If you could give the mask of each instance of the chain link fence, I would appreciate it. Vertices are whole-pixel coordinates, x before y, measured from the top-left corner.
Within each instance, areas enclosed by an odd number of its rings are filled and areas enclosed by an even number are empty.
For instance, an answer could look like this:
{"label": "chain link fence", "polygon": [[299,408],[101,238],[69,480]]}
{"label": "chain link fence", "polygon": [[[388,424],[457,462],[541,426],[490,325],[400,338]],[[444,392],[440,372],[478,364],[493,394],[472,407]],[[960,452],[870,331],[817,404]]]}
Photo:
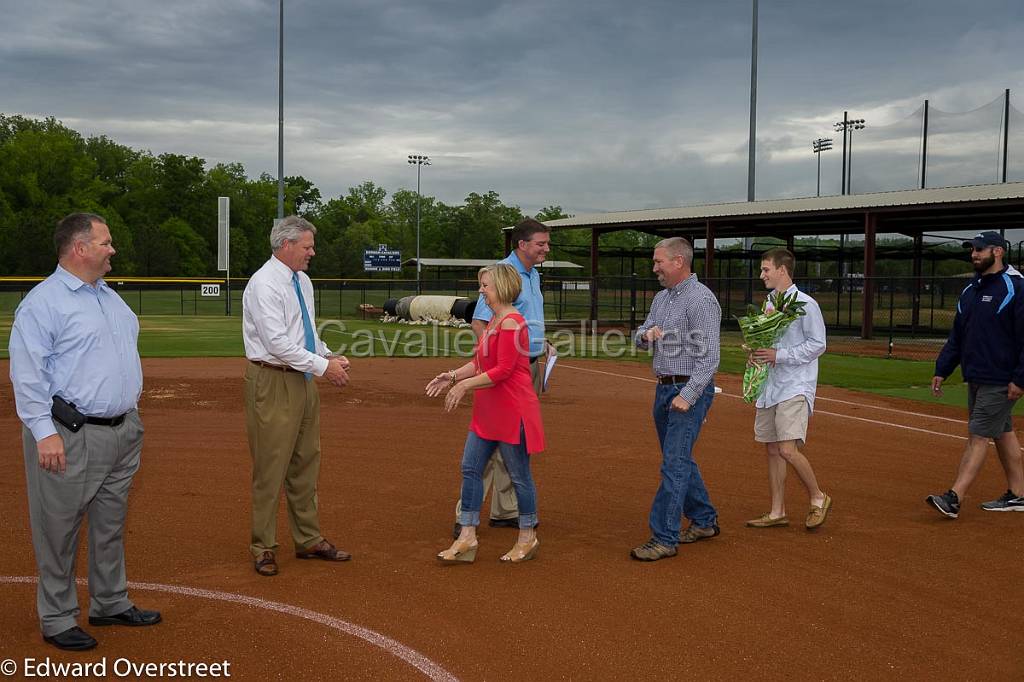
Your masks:
{"label": "chain link fence", "polygon": [[[957,297],[971,279],[964,277],[885,277],[866,280],[859,274],[838,278],[800,278],[796,284],[818,301],[830,334],[830,351],[915,359],[934,358],[952,325]],[[578,326],[581,321],[590,321],[594,285],[597,290],[597,321],[603,327],[634,328],[644,320],[655,294],[662,288],[654,277],[606,276],[598,278],[543,276],[546,318],[551,326]],[[179,282],[112,279],[108,282],[138,315],[241,315],[241,295],[247,280],[231,279],[230,290],[223,280]],[[321,319],[379,319],[385,300],[415,295],[416,281],[400,279],[314,279],[316,315]],[[762,282],[756,278],[724,277],[703,280],[717,295],[723,311],[723,329],[738,330],[735,318],[746,314],[748,305],[760,305],[766,296]],[[422,293],[476,297],[477,280],[466,278],[434,278],[421,281]],[[27,278],[15,281],[0,281],[0,315],[12,315],[21,299],[38,280]],[[865,285],[873,290],[873,339],[861,339]]]}

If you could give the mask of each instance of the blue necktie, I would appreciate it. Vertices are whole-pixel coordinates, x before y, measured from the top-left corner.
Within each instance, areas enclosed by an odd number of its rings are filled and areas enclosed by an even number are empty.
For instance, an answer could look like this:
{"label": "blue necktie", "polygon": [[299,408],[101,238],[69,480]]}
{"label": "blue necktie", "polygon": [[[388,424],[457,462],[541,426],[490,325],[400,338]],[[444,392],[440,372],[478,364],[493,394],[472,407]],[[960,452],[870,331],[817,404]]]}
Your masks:
{"label": "blue necktie", "polygon": [[[304,333],[305,349],[314,354],[316,350],[314,332],[301,289],[297,273],[293,273],[292,278],[293,285],[298,299],[302,320]],[[312,377],[311,373],[305,372],[305,377],[307,381]]]}

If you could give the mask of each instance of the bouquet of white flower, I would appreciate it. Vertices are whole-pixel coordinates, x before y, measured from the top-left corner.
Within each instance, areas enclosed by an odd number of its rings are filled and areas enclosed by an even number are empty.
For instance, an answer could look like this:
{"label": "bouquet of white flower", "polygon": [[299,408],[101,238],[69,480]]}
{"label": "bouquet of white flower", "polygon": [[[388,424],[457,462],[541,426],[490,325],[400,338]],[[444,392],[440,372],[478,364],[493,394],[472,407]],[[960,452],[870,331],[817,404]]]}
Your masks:
{"label": "bouquet of white flower", "polygon": [[[785,292],[776,292],[769,295],[760,311],[752,305],[748,306],[748,315],[737,318],[744,340],[743,349],[749,353],[755,350],[766,348],[772,348],[793,321],[807,313],[803,310],[805,303],[797,300],[797,293],[787,296]],[[752,360],[748,364],[743,377],[743,399],[749,403],[755,402],[762,392],[770,367],[768,363]]]}

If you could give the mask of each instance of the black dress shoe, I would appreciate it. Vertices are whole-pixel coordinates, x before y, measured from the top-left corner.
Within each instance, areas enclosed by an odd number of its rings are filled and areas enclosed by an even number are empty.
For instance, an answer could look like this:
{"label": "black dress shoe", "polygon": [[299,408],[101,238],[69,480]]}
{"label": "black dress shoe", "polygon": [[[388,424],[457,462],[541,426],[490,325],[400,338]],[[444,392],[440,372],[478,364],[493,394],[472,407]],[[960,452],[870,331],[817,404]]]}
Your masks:
{"label": "black dress shoe", "polygon": [[134,606],[120,614],[112,616],[90,616],[89,621],[90,625],[100,626],[113,625],[138,626],[145,626],[154,625],[162,621],[159,611],[141,610]]}
{"label": "black dress shoe", "polygon": [[63,650],[78,651],[91,650],[97,646],[97,641],[78,626],[74,627],[52,636],[43,636],[43,640]]}

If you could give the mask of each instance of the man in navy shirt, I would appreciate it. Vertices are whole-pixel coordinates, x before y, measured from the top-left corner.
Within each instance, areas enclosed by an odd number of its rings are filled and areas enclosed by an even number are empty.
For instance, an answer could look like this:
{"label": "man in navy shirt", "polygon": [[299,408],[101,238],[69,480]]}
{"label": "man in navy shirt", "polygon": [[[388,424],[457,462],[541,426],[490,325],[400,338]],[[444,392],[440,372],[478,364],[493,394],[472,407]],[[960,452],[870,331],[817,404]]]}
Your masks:
{"label": "man in navy shirt", "polygon": [[925,501],[948,518],[958,518],[962,498],[984,464],[989,440],[993,439],[1007,479],[1008,491],[1000,497],[980,506],[987,511],[1024,511],[1024,469],[1018,439],[1013,429],[1011,413],[1014,405],[1024,391],[1024,279],[1004,262],[1007,244],[999,233],[986,230],[963,244],[972,250],[971,258],[977,276],[961,293],[953,326],[948,339],[938,357],[931,386],[934,395],[940,396],[942,383],[959,365],[968,387],[968,442],[961,460],[957,477],[951,489],[944,494],[928,496]]}

